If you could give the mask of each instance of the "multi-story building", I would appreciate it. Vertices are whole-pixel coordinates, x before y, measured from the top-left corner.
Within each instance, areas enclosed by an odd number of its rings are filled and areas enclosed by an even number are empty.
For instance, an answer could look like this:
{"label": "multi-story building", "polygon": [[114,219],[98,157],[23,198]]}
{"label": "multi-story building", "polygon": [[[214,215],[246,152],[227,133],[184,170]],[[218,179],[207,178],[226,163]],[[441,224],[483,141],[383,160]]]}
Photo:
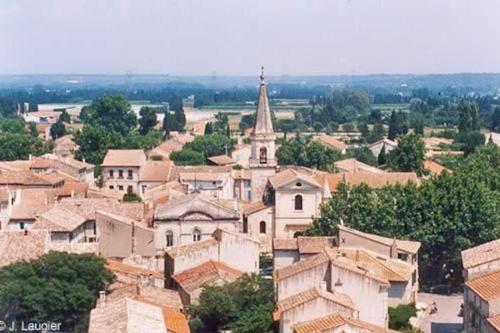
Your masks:
{"label": "multi-story building", "polygon": [[108,151],[101,166],[102,168],[102,179],[103,185],[106,189],[115,191],[123,194],[140,193],[139,186],[139,174],[141,167],[146,164],[146,156],[143,150],[108,150]]}

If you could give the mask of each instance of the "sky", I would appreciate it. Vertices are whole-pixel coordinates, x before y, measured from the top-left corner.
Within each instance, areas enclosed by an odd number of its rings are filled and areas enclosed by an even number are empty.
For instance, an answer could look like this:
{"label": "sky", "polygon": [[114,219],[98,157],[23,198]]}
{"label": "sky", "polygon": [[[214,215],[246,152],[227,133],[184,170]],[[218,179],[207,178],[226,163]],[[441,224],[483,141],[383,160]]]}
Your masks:
{"label": "sky", "polygon": [[0,0],[0,74],[112,74],[229,75],[258,75],[262,64],[269,75],[350,75],[384,73],[415,73],[500,72],[500,0],[217,0]]}

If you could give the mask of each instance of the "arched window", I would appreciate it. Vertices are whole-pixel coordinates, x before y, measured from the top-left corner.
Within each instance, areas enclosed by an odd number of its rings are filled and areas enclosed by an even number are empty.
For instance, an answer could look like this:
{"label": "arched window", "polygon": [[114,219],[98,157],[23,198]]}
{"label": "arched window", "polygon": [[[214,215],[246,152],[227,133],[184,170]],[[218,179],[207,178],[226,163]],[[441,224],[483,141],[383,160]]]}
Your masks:
{"label": "arched window", "polygon": [[266,164],[267,162],[267,148],[264,146],[259,149],[259,159],[261,164]]}
{"label": "arched window", "polygon": [[174,245],[173,231],[169,230],[167,230],[165,235],[166,239],[166,246],[169,247]]}
{"label": "arched window", "polygon": [[302,210],[303,208],[303,200],[302,195],[296,195],[294,200],[294,204],[295,210]]}
{"label": "arched window", "polygon": [[303,233],[299,231],[298,231],[294,233],[293,238],[295,238],[299,237],[303,235]]}
{"label": "arched window", "polygon": [[201,231],[199,229],[195,228],[193,232],[193,242],[197,242],[201,240]]}
{"label": "arched window", "polygon": [[261,234],[265,234],[266,232],[266,223],[265,221],[261,221],[259,225],[260,232]]}

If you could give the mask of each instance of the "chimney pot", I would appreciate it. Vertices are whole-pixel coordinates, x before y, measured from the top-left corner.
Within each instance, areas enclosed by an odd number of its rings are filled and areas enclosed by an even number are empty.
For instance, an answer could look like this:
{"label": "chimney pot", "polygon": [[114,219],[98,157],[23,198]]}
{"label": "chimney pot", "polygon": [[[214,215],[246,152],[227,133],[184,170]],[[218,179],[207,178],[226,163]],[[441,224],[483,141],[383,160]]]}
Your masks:
{"label": "chimney pot", "polygon": [[106,304],[106,295],[105,291],[99,291],[99,299],[101,307],[104,307]]}

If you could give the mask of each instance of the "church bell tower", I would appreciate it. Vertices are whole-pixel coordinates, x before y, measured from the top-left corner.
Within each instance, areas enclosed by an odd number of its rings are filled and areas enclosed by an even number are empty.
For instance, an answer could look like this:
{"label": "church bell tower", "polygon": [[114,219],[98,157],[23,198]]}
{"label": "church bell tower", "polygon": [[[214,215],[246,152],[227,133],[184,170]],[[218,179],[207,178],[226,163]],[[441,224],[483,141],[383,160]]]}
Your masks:
{"label": "church bell tower", "polygon": [[251,154],[249,164],[250,169],[252,174],[251,179],[252,201],[260,201],[264,192],[265,186],[269,177],[275,174],[277,165],[275,154],[275,142],[276,136],[274,132],[264,76],[264,69],[262,66],[262,72],[260,78],[260,82],[258,102],[257,106],[255,123],[250,137],[251,145]]}

